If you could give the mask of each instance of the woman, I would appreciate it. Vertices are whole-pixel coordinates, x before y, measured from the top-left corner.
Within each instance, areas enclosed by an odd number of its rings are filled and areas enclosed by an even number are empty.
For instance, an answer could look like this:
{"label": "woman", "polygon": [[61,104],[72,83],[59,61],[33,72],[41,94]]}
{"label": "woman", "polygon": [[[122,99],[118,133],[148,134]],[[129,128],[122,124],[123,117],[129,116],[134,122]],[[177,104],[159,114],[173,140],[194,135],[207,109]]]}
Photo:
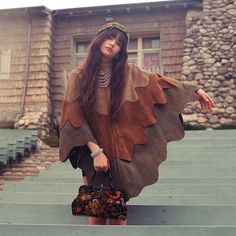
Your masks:
{"label": "woman", "polygon": [[[198,86],[182,83],[176,80],[143,70],[132,64],[127,64],[127,52],[128,34],[125,27],[114,21],[103,26],[91,42],[87,58],[84,64],[72,71],[68,84],[63,105],[60,132],[60,160],[65,161],[69,158],[74,168],[82,168],[85,185],[89,181],[95,169],[98,173],[98,183],[104,183],[106,178],[103,173],[110,168],[114,178],[116,187],[124,189],[126,201],[140,193],[143,187],[155,183],[158,178],[158,167],[166,158],[166,148],[167,142],[183,138],[184,133],[180,115],[184,108],[185,104],[199,99],[202,109],[209,113],[215,105],[212,99]],[[106,219],[90,217],[89,224],[106,224]],[[110,224],[127,224],[127,221],[110,219]]]}

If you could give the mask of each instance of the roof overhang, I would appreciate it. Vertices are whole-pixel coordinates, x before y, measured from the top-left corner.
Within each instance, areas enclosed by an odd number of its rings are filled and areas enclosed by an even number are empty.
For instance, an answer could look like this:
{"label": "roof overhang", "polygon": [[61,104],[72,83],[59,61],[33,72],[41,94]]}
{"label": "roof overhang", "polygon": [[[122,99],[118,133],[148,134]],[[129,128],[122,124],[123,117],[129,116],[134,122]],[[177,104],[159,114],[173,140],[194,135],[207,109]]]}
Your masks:
{"label": "roof overhang", "polygon": [[181,9],[198,8],[202,8],[202,0],[174,0],[170,1],[152,2],[139,3],[127,4],[115,5],[101,6],[93,7],[73,8],[67,9],[53,10],[53,16],[73,17],[77,16],[106,15],[126,13],[147,11],[148,12],[158,10],[168,10]]}
{"label": "roof overhang", "polygon": [[46,16],[50,14],[51,14],[52,11],[49,9],[43,6],[37,6],[35,7],[29,7],[19,8],[5,9],[1,9],[0,11],[0,15],[2,16],[6,16],[23,15],[39,15]]}

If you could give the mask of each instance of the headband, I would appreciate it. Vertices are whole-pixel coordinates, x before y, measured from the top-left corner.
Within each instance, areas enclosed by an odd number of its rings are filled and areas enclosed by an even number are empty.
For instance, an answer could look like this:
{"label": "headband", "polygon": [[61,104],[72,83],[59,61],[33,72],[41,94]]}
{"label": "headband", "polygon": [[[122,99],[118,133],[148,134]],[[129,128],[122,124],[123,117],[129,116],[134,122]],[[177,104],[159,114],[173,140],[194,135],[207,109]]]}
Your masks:
{"label": "headband", "polygon": [[128,40],[129,40],[129,34],[127,32],[126,28],[124,26],[117,22],[109,22],[102,26],[98,33],[99,33],[106,30],[110,30],[114,28],[118,30],[124,34],[125,34]]}

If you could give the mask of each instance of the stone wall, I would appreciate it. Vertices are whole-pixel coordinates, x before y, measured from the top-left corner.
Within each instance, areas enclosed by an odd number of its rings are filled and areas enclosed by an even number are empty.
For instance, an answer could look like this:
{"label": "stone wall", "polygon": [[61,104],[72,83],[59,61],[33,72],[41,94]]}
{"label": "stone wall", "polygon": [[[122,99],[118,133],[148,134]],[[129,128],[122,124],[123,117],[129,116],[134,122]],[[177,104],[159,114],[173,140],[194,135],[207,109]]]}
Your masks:
{"label": "stone wall", "polygon": [[201,124],[207,127],[217,127],[223,125],[236,125],[236,56],[236,1],[232,0],[203,0],[203,10],[201,11],[194,10],[189,11],[186,17],[186,36],[184,42],[184,54],[183,61],[182,80],[199,84],[213,98],[217,106],[212,114],[200,112],[199,105],[196,103],[186,109],[184,117],[185,121],[189,121],[189,123],[194,125]]}

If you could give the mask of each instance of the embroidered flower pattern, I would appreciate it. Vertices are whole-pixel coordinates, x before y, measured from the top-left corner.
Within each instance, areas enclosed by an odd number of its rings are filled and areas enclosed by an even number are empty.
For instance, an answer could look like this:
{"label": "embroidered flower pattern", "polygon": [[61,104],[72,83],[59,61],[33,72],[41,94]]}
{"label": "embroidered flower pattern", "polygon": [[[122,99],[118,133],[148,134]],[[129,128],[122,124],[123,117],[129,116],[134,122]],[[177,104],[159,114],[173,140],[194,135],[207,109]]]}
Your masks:
{"label": "embroidered flower pattern", "polygon": [[91,188],[88,186],[82,185],[79,190],[78,196],[73,201],[71,206],[73,215],[80,215],[95,216],[105,218],[110,218],[124,220],[127,218],[127,209],[122,190],[102,189]]}

